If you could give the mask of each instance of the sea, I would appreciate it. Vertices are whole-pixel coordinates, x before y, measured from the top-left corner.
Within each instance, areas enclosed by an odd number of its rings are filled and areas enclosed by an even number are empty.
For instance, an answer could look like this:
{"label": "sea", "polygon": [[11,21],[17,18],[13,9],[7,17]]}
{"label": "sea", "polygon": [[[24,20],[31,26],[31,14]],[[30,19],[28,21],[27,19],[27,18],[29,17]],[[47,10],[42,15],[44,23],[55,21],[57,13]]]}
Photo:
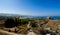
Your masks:
{"label": "sea", "polygon": [[[53,20],[60,20],[60,16],[51,16],[49,17]],[[29,18],[44,18],[44,19],[48,17],[49,16],[34,16]]]}

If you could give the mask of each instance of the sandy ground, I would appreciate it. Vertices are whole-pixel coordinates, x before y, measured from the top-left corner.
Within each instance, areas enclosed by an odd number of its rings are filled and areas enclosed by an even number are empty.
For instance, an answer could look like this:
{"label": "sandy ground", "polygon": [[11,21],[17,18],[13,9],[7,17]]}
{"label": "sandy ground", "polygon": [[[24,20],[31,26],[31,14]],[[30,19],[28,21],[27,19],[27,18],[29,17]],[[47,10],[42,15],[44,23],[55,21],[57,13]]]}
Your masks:
{"label": "sandy ground", "polygon": [[2,30],[0,30],[0,35],[2,34],[5,35],[21,35],[23,34],[18,34],[9,32]]}
{"label": "sandy ground", "polygon": [[34,33],[32,29],[30,29],[27,34],[28,35],[36,35],[36,33]]}
{"label": "sandy ground", "polygon": [[26,35],[37,35],[33,32],[30,32]]}
{"label": "sandy ground", "polygon": [[[18,34],[9,32],[2,30],[0,30],[0,35],[24,35],[22,34]],[[37,35],[32,31],[31,33],[30,31],[25,35]]]}

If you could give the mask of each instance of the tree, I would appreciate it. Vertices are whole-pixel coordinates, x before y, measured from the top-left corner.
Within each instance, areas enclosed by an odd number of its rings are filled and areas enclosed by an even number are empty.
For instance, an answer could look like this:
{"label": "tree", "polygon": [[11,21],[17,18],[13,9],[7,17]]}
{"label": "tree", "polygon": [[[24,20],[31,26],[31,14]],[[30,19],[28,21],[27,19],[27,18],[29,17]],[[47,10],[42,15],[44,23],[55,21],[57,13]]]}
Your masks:
{"label": "tree", "polygon": [[17,22],[16,24],[12,18],[8,18],[5,22],[4,26],[5,24],[5,27],[10,28],[17,26]]}
{"label": "tree", "polygon": [[21,25],[28,24],[28,21],[30,20],[26,19],[21,19]]}
{"label": "tree", "polygon": [[33,27],[37,27],[37,25],[35,21],[33,20],[31,20],[31,26]]}

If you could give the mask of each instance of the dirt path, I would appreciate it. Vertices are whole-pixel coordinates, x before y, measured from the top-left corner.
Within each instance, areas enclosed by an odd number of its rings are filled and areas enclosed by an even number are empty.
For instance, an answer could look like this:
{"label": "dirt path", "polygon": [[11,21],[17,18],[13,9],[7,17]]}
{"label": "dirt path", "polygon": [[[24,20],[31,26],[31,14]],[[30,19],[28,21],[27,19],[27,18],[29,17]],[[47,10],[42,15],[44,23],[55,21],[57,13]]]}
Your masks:
{"label": "dirt path", "polygon": [[8,32],[0,29],[0,35],[2,34],[5,35],[21,35],[23,34],[19,34]]}
{"label": "dirt path", "polygon": [[30,32],[29,30],[27,35],[36,35],[30,28]]}

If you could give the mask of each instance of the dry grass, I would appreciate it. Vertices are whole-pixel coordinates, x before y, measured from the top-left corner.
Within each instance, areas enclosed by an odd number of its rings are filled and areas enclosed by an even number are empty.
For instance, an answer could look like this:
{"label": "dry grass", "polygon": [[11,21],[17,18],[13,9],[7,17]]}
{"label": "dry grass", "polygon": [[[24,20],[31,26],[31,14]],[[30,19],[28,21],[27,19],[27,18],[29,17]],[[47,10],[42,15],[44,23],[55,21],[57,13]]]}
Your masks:
{"label": "dry grass", "polygon": [[[44,26],[47,28],[49,28],[49,27],[53,29],[51,30],[56,30],[60,24],[60,20],[51,20],[47,23],[48,24]],[[27,29],[27,24],[25,25],[23,25],[19,27],[19,31],[18,34],[27,34],[28,30]],[[41,35],[38,29],[36,28],[37,29],[33,29],[33,30],[36,34]],[[4,27],[3,26],[4,21],[0,21],[0,29]],[[4,34],[0,32],[0,35],[6,35],[8,34]],[[40,23],[42,22],[44,21],[40,21]]]}

